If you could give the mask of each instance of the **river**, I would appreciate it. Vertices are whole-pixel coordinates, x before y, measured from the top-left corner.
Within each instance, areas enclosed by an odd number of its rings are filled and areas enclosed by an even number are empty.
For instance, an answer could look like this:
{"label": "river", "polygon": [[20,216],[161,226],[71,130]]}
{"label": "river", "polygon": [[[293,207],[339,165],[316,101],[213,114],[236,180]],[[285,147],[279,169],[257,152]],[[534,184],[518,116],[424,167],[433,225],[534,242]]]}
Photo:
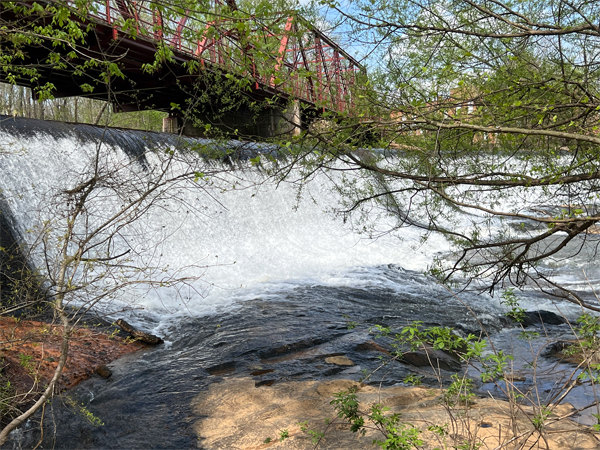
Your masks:
{"label": "river", "polygon": [[[423,244],[419,230],[404,227],[399,234],[384,234],[373,240],[334,214],[341,200],[335,188],[337,173],[319,174],[300,189],[296,183],[272,181],[246,158],[216,164],[201,162],[196,187],[178,185],[170,197],[121,230],[112,245],[117,249],[130,249],[131,264],[164,268],[191,279],[183,286],[128,287],[95,308],[112,319],[120,317],[165,339],[165,345],[126,357],[112,364],[113,376],[107,380],[93,376],[67,394],[105,424],[97,427],[58,398],[52,404],[42,448],[102,448],[197,448],[198,440],[191,425],[200,418],[191,410],[191,401],[201,390],[227,376],[253,376],[258,385],[297,380],[336,378],[357,379],[380,364],[379,357],[363,345],[373,339],[371,328],[376,324],[399,328],[417,319],[430,326],[452,326],[461,334],[478,333],[482,324],[500,349],[516,351],[516,369],[532,381],[526,365],[529,345],[517,337],[518,330],[504,316],[506,309],[495,296],[467,291],[456,296],[424,274],[434,255],[445,255],[451,247],[442,237],[433,236]],[[150,153],[182,146],[174,136],[0,117],[0,191],[15,237],[32,246],[42,224],[57,219],[67,206],[60,196],[81,183],[99,148],[106,165],[116,168],[126,167],[133,186],[163,164]],[[593,285],[599,277],[592,255],[582,253],[576,259],[550,261],[556,276],[589,293],[583,270]],[[575,307],[561,304],[534,292],[524,292],[521,306],[529,310],[550,310],[574,320],[579,312]],[[560,371],[572,368],[543,358],[537,368],[544,391],[551,393]],[[106,185],[89,205],[96,217],[106,217],[126,199],[109,196]],[[532,343],[536,349],[550,341],[569,335],[568,324],[536,328],[543,336]],[[373,383],[396,384],[414,371],[407,365],[398,366],[371,379]],[[16,432],[10,446],[28,448],[38,441],[33,421]],[[350,368],[323,365],[324,357],[344,354],[356,364]],[[585,385],[575,389],[568,400],[582,407],[592,394]],[[253,144],[221,143],[237,154],[254,154],[262,149]],[[41,268],[50,257],[33,251],[31,263]],[[426,374],[423,382],[436,386],[437,378]],[[493,389],[490,385],[478,385],[481,395]],[[71,300],[73,305],[85,303],[83,296]],[[207,141],[187,141],[206,146],[214,145]],[[589,422],[589,414],[582,414],[580,420]]]}

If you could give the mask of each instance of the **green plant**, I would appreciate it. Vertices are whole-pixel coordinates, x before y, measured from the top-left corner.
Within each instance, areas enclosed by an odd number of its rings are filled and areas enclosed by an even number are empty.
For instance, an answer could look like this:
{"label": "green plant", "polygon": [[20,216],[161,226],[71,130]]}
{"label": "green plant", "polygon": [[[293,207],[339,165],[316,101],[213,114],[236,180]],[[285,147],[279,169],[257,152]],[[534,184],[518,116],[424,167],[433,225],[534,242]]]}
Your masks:
{"label": "green plant", "polygon": [[600,382],[600,364],[593,362],[593,357],[600,349],[600,340],[599,336],[600,330],[600,317],[594,316],[588,313],[579,316],[576,325],[573,329],[576,338],[576,342],[563,350],[563,354],[577,357],[582,363],[582,370],[578,377],[580,381],[588,380],[595,383]]}
{"label": "green plant", "polygon": [[403,383],[408,384],[415,386],[418,386],[422,384],[422,380],[423,376],[422,375],[418,375],[411,374],[407,376],[403,379]]}
{"label": "green plant", "polygon": [[481,374],[481,378],[483,382],[488,382],[503,378],[509,363],[515,359],[512,355],[507,355],[501,350],[491,354],[480,359],[483,366],[483,371]]}
{"label": "green plant", "polygon": [[35,369],[35,364],[32,355],[28,355],[21,353],[19,353],[19,365],[24,368],[27,372],[32,373]]}
{"label": "green plant", "polygon": [[83,403],[79,403],[70,396],[65,396],[65,400],[67,404],[71,406],[76,412],[78,414],[87,420],[91,424],[96,427],[104,426],[104,422],[97,416],[90,411]]}
{"label": "green plant", "polygon": [[446,405],[452,407],[452,406],[467,407],[471,406],[474,398],[473,389],[474,385],[473,380],[456,374],[451,375],[452,382],[443,394],[443,400]]}
{"label": "green plant", "polygon": [[279,441],[284,441],[284,440],[289,438],[289,431],[286,429],[284,429],[280,431],[279,436]]}
{"label": "green plant", "polygon": [[598,335],[600,332],[600,317],[587,313],[580,316],[577,320],[577,325],[574,330],[574,332],[578,339],[578,346],[583,349],[594,351],[597,351],[600,346],[600,339]]}
{"label": "green plant", "polygon": [[530,341],[539,338],[540,336],[539,332],[533,331],[520,331],[518,335],[518,339],[520,339]]}
{"label": "green plant", "polygon": [[520,300],[513,291],[515,290],[511,288],[503,291],[501,295],[501,303],[511,309],[506,315],[510,318],[519,323],[523,323],[525,316],[525,311],[520,305]]}
{"label": "green plant", "polygon": [[551,414],[551,410],[548,406],[544,405],[540,407],[538,412],[536,413],[532,419],[532,422],[536,429],[539,430],[543,428],[548,418]]}
{"label": "green plant", "polygon": [[335,398],[331,403],[334,407],[338,417],[350,423],[350,429],[353,433],[357,433],[364,436],[369,428],[373,428],[383,435],[384,439],[374,439],[373,442],[384,450],[409,450],[420,446],[423,442],[420,438],[420,430],[410,424],[400,422],[401,415],[397,413],[389,415],[384,414],[390,409],[379,404],[372,405],[369,411],[363,413],[359,409],[359,403],[356,395],[357,387],[352,387],[347,391],[343,391],[335,394]]}
{"label": "green plant", "polygon": [[[119,333],[119,329],[115,328],[107,337],[109,338],[107,339],[115,339],[117,337]],[[114,322],[112,325],[115,326]]]}
{"label": "green plant", "polygon": [[347,314],[343,314],[342,316],[346,321],[346,325],[349,330],[355,329],[358,325],[358,322],[354,321],[352,321],[350,316]]}
{"label": "green plant", "polygon": [[324,431],[319,431],[313,430],[308,427],[308,421],[298,423],[302,432],[307,434],[311,437],[311,441],[314,446],[317,446],[323,437],[324,437],[325,433]]}
{"label": "green plant", "polygon": [[[511,437],[504,436],[505,427],[493,448],[504,449],[509,443],[517,448],[529,448],[538,441],[548,440],[556,421],[551,416],[557,404],[561,403],[574,386],[585,379],[592,385],[600,383],[600,364],[592,363],[587,359],[571,373],[566,382],[557,383],[555,391],[548,397],[541,396],[538,384],[526,389],[513,383],[513,356],[482,339],[470,334],[464,339],[449,327],[428,327],[417,320],[396,332],[389,327],[375,326],[370,330],[377,335],[391,340],[395,351],[382,360],[380,366],[369,374],[365,379],[381,368],[401,359],[404,352],[432,348],[456,355],[471,371],[451,375],[449,385],[444,375],[436,367],[432,367],[434,375],[443,389],[439,398],[448,417],[443,423],[430,423],[426,429],[436,435],[442,449],[475,450],[487,445],[486,439],[477,435],[484,427],[473,409],[476,405],[475,380],[473,374],[476,370],[482,383],[492,383],[508,404],[506,408],[512,429],[506,429]],[[366,406],[359,401],[358,387],[354,386],[348,390],[337,393],[331,402],[338,418],[349,425],[352,432],[361,435],[374,431],[385,437],[373,441],[380,449],[418,449],[422,444],[423,436],[418,428],[407,422],[403,422],[401,414],[394,414],[380,404]],[[576,348],[597,349],[599,343],[600,319],[588,314],[579,319],[574,332],[584,343]],[[519,362],[534,371],[532,378],[535,382],[540,352],[533,341],[539,338],[539,333],[523,331],[517,336],[531,349],[531,360]],[[418,385],[422,376],[411,374],[404,378],[403,382]],[[600,411],[592,415],[599,421],[593,428],[600,431]],[[312,444],[317,445],[325,433],[319,432]],[[530,416],[523,405],[533,408],[534,413]],[[308,424],[302,423],[300,428],[308,433]],[[435,396],[437,392],[429,389],[428,395]],[[527,431],[519,430],[521,426],[529,426]],[[522,438],[521,444],[515,443]]]}
{"label": "green plant", "polygon": [[16,392],[14,387],[9,380],[5,380],[1,376],[0,389],[0,421],[3,421],[8,418],[12,418],[18,410],[16,406],[17,400]]}

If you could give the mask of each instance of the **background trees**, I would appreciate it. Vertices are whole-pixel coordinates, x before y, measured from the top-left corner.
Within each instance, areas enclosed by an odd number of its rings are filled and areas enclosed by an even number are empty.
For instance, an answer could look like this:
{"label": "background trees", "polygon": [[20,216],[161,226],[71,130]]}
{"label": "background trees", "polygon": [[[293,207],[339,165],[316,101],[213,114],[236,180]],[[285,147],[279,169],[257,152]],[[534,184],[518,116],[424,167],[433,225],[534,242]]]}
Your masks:
{"label": "background trees", "polygon": [[42,102],[35,100],[32,96],[30,88],[3,83],[0,83],[0,114],[16,117],[25,117],[44,120],[52,120],[76,123],[85,123],[118,127],[139,129],[149,131],[162,131],[162,120],[168,114],[160,111],[145,111],[125,113],[115,113],[107,102],[87,98],[71,97],[56,99],[49,99]]}
{"label": "background trees", "polygon": [[[364,2],[360,0],[344,5],[329,4],[346,19],[371,64],[372,88],[364,94],[368,104],[358,127],[349,122],[315,137],[334,151],[321,155],[326,164],[333,155],[372,179],[361,188],[346,188],[348,202],[343,215],[369,220],[377,211],[397,221],[388,232],[408,225],[422,227],[425,238],[429,232],[443,232],[455,245],[456,255],[444,261],[437,261],[431,271],[448,281],[453,274],[481,280],[491,290],[511,283],[521,287],[533,284],[544,291],[596,310],[599,304],[553,282],[547,261],[576,255],[587,244],[596,245],[600,169],[598,160],[600,95],[598,6],[590,2],[486,1],[460,0],[437,2],[405,0]],[[395,147],[398,151],[393,156],[361,157],[355,152],[356,140],[368,134],[373,147]]]}

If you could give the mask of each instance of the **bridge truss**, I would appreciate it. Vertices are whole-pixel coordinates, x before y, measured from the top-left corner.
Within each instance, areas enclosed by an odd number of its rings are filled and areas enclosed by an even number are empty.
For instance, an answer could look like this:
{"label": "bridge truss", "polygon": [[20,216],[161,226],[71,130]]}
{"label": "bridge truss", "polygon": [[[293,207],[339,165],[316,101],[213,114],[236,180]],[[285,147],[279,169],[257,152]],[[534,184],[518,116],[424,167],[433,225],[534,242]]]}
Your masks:
{"label": "bridge truss", "polygon": [[[175,102],[182,105],[200,74],[214,74],[213,81],[219,78],[235,80],[252,97],[257,99],[300,100],[304,107],[319,111],[350,113],[355,103],[354,89],[364,71],[360,64],[331,39],[294,12],[280,13],[270,17],[257,17],[240,14],[232,1],[227,5],[217,6],[208,11],[197,11],[151,1],[111,0],[66,1],[82,27],[87,29],[85,41],[75,58],[80,65],[96,59],[112,60],[124,78],[112,73],[111,84],[98,82],[102,74],[91,69],[88,73],[73,72],[58,66],[45,70],[41,63],[41,79],[48,79],[56,86],[56,97],[79,95],[111,101],[117,110],[128,111],[144,109],[170,110]],[[31,47],[24,63],[43,62],[48,56],[48,49]],[[0,21],[18,19],[3,11]],[[48,23],[52,18],[41,15],[36,19],[39,23]],[[85,84],[93,86],[92,92],[82,92],[80,86]],[[60,2],[54,0],[45,0],[37,2],[45,6]],[[33,82],[21,80],[20,84],[33,86]]]}

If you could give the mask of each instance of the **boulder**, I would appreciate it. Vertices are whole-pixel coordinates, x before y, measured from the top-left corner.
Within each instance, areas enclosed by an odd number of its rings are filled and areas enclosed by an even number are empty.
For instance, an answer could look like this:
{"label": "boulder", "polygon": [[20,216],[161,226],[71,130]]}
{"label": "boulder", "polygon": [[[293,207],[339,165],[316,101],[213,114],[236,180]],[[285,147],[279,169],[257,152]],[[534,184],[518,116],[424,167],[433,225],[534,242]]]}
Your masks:
{"label": "boulder", "polygon": [[106,379],[110,377],[112,375],[112,371],[109,369],[107,365],[104,364],[99,366],[95,369],[95,373]]}
{"label": "boulder", "polygon": [[147,344],[154,345],[159,344],[164,342],[160,337],[154,335],[137,329],[132,326],[123,319],[119,319],[114,323],[126,332],[130,334],[136,340]]}
{"label": "boulder", "polygon": [[566,323],[566,320],[561,316],[555,313],[549,311],[539,310],[537,311],[529,311],[525,312],[525,316],[522,325],[525,327],[536,325],[546,324],[551,325],[560,325]]}
{"label": "boulder", "polygon": [[461,362],[458,357],[430,347],[423,347],[415,351],[410,351],[402,354],[402,359],[399,361],[418,367],[432,367],[436,369],[439,368],[449,371],[457,371],[461,370]]}

